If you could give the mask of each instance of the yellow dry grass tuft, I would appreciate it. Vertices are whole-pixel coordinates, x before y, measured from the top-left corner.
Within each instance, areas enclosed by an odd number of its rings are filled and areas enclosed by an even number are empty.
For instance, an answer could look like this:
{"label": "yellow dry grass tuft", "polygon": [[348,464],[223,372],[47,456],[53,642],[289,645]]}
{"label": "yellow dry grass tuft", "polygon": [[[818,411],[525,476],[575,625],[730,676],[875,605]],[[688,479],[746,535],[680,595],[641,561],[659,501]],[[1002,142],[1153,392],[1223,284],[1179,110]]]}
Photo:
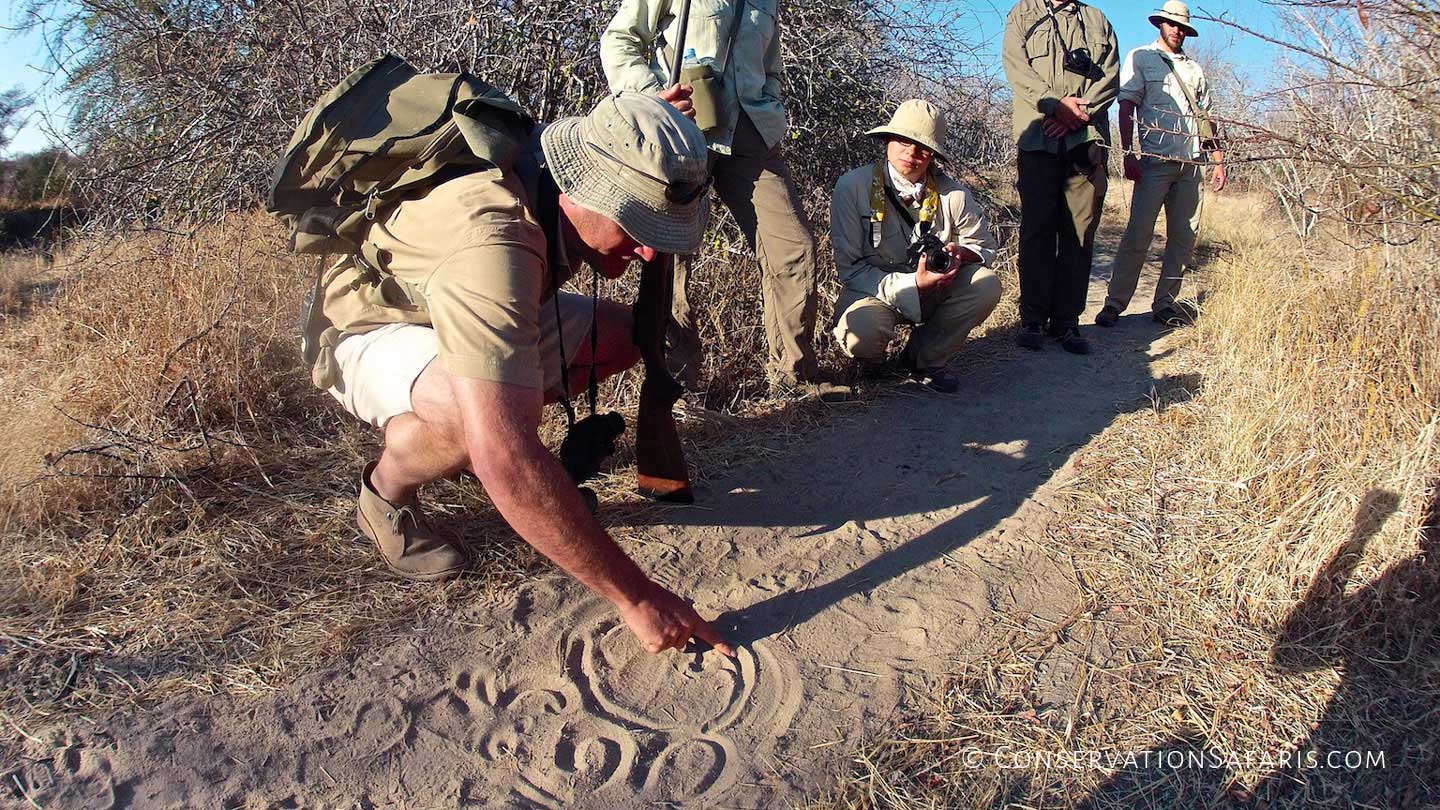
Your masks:
{"label": "yellow dry grass tuft", "polygon": [[996,632],[943,686],[918,695],[909,720],[892,735],[866,743],[839,790],[819,806],[867,808],[992,807],[1418,807],[1436,792],[1433,757],[1440,744],[1433,711],[1440,695],[1440,518],[1436,492],[1440,380],[1440,284],[1432,272],[1436,243],[1355,253],[1328,236],[1301,242],[1261,224],[1275,219],[1257,199],[1223,199],[1209,214],[1209,291],[1196,329],[1172,337],[1174,352],[1153,367],[1159,375],[1196,374],[1197,390],[1157,390],[1152,409],[1124,416],[1073,460],[1063,477],[1066,508],[1041,542],[1073,577],[1081,598],[1062,619],[1019,616]]}

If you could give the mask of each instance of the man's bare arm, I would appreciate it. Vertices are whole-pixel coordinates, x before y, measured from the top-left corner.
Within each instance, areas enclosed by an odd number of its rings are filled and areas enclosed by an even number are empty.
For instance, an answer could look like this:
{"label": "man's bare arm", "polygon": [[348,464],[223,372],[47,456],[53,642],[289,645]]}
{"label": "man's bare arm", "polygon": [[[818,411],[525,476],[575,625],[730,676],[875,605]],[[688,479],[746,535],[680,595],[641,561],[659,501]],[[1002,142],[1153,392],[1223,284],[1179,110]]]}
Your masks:
{"label": "man's bare arm", "polygon": [[1138,182],[1141,177],[1141,171],[1138,157],[1133,150],[1134,140],[1134,124],[1136,105],[1134,101],[1126,99],[1119,102],[1119,130],[1120,142],[1123,156],[1123,169],[1125,177],[1134,182]]}
{"label": "man's bare arm", "polygon": [[595,521],[557,459],[540,443],[537,432],[543,397],[538,389],[450,375],[450,385],[461,415],[472,468],[503,517],[522,538],[593,591],[614,603],[641,643],[651,652],[683,647],[692,635],[733,656],[733,648],[684,601],[649,579]]}

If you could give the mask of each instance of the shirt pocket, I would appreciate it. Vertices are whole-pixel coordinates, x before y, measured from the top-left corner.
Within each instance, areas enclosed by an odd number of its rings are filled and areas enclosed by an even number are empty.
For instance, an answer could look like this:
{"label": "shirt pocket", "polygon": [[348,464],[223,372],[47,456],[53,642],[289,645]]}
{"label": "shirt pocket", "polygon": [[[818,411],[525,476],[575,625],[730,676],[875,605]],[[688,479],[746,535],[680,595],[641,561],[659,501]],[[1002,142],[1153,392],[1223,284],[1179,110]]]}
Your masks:
{"label": "shirt pocket", "polygon": [[1038,67],[1044,67],[1048,62],[1055,46],[1054,41],[1054,26],[1048,19],[1040,23],[1025,41],[1024,50],[1029,63]]}
{"label": "shirt pocket", "polygon": [[[871,249],[872,263],[888,268],[891,272],[905,269],[906,251],[910,243],[911,229],[893,209],[888,209],[882,228],[882,240],[878,249]],[[870,242],[870,220],[866,220],[866,243],[868,248]]]}

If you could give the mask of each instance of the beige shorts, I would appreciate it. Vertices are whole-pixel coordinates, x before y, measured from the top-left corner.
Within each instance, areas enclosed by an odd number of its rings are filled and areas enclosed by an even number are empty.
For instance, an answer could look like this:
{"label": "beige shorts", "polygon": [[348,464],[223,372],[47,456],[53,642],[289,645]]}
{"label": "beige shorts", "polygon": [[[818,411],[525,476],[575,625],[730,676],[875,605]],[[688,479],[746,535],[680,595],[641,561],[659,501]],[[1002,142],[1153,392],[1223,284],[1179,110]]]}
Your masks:
{"label": "beige shorts", "polygon": [[[364,333],[345,336],[335,347],[337,382],[328,392],[352,415],[382,430],[395,415],[413,411],[411,392],[421,373],[439,354],[439,342],[433,327],[414,324],[390,324]],[[558,395],[562,390],[560,368],[560,338],[563,331],[565,359],[572,364],[577,351],[588,341],[592,319],[591,297],[562,291],[557,294],[563,329],[556,329],[556,302],[550,299],[542,303],[540,317],[542,374],[547,395]]]}

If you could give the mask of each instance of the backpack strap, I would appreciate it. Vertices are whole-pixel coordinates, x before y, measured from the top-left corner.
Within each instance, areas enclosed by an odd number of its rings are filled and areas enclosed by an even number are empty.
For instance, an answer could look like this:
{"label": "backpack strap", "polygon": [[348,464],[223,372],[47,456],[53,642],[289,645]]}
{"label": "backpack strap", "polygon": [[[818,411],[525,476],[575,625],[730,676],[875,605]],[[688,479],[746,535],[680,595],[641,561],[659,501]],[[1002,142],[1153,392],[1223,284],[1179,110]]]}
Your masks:
{"label": "backpack strap", "polygon": [[1212,151],[1215,147],[1215,136],[1213,124],[1201,109],[1194,94],[1182,78],[1171,59],[1165,54],[1157,50],[1156,53],[1165,64],[1174,78],[1176,83],[1180,88],[1189,106],[1189,115],[1196,120],[1196,136],[1199,141],[1200,151]]}
{"label": "backpack strap", "polygon": [[[732,0],[734,11],[728,31],[724,53],[724,59],[717,72],[722,75],[728,66],[740,26],[744,10],[747,4],[747,0]],[[669,43],[665,43],[661,48],[670,66],[673,67],[676,63],[675,49]],[[682,53],[679,58],[684,58]]]}

